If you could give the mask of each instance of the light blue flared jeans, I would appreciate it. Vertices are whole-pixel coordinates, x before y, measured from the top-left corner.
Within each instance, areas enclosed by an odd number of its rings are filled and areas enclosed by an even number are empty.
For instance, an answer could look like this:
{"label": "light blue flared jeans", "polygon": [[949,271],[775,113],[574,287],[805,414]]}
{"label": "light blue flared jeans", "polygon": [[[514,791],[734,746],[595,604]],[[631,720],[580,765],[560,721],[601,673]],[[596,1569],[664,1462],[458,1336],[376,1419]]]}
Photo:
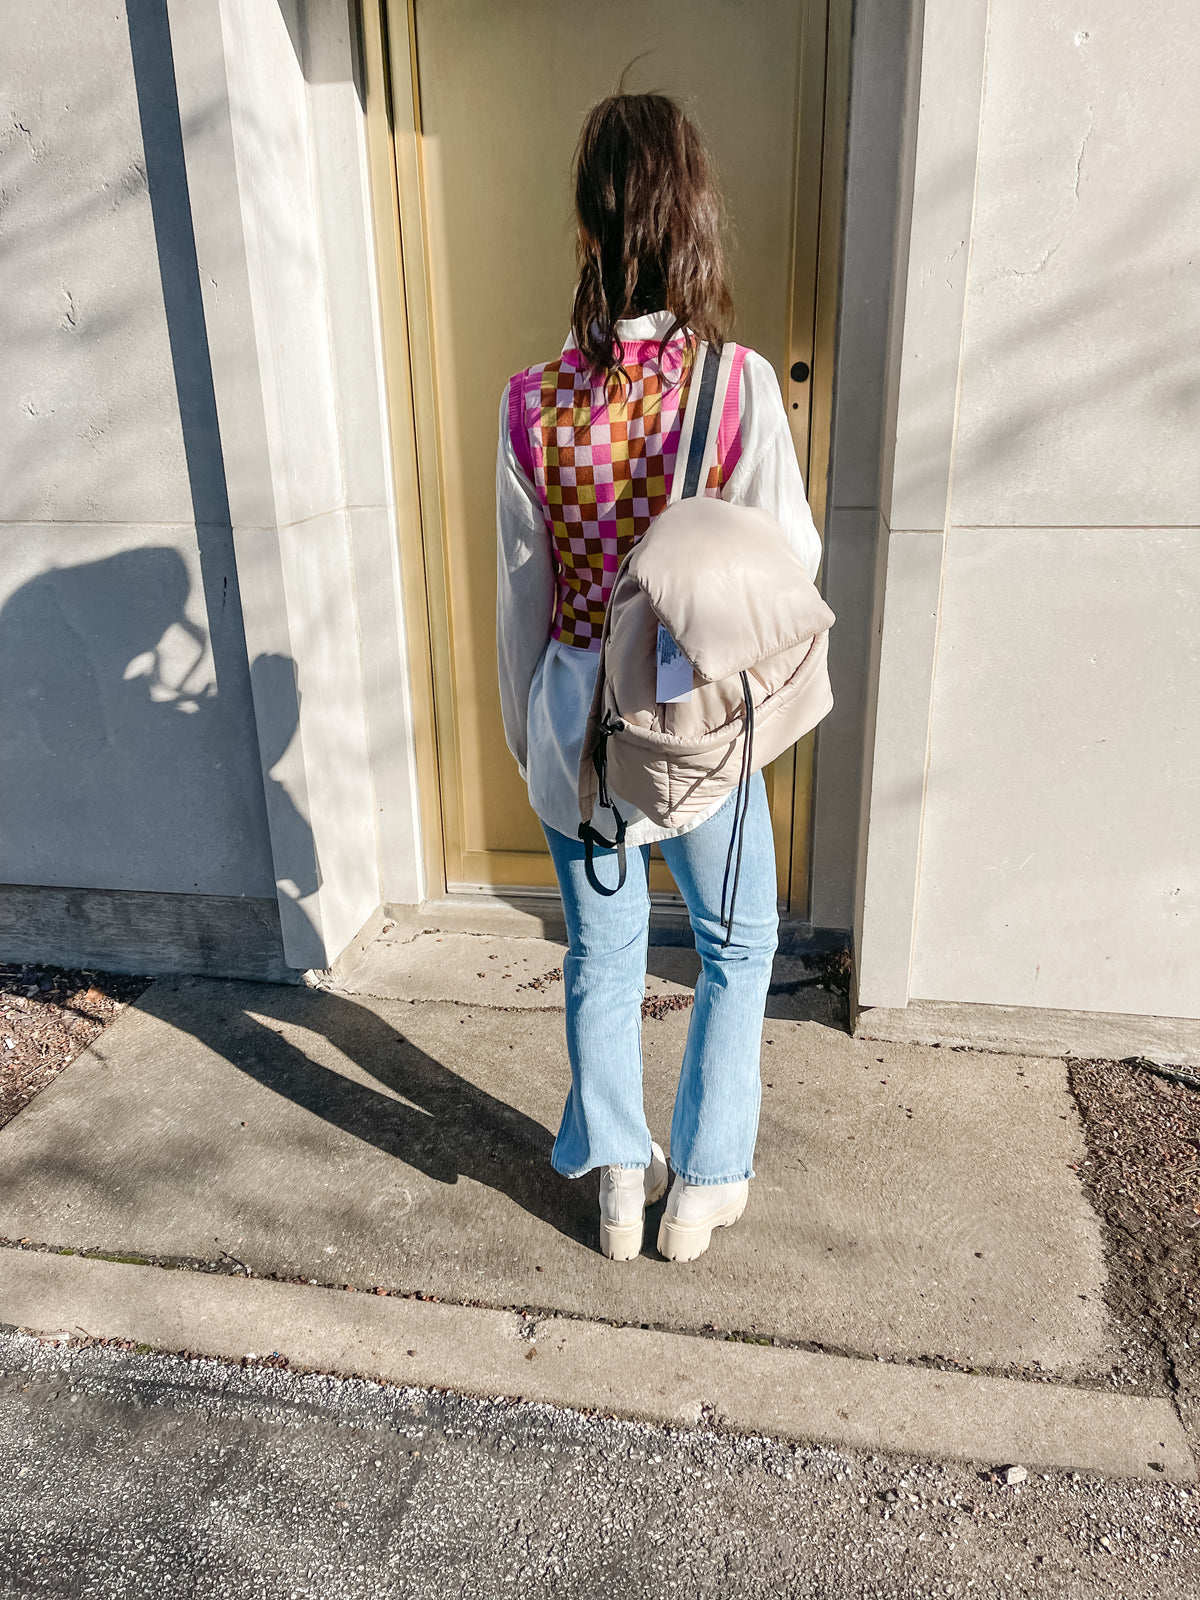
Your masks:
{"label": "light blue flared jeans", "polygon": [[[763,1019],[778,931],[774,845],[764,780],[758,773],[752,778],[745,820],[735,914],[728,945],[721,921],[721,901],[733,817],[734,797],[697,829],[661,842],[662,853],[687,906],[701,964],[670,1132],[670,1160],[675,1173],[696,1184],[717,1184],[751,1178],[761,1096],[760,1053]],[[545,827],[563,901],[568,937],[564,976],[567,1042],[572,1082],[551,1159],[555,1170],[571,1178],[598,1166],[645,1167],[650,1161],[650,1137],[643,1104],[641,1030],[649,926],[648,845],[629,850],[626,882],[617,894],[602,897],[586,881],[583,843]],[[617,883],[616,852],[597,852],[596,873],[605,885]]]}

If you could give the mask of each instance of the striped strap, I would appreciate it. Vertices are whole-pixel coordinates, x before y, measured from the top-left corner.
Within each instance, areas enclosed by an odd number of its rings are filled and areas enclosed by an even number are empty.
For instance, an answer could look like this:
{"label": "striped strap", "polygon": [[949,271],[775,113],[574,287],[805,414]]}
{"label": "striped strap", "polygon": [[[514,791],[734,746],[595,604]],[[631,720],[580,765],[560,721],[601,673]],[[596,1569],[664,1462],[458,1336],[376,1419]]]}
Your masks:
{"label": "striped strap", "polygon": [[[669,498],[671,502],[700,493],[717,458],[720,439],[733,390],[733,405],[737,405],[736,386],[740,381],[742,349],[728,341],[719,354],[712,346],[702,342],[697,349],[695,372],[699,370],[699,381],[693,381],[683,422],[676,461],[686,464],[684,471],[675,470]],[[715,403],[717,395],[723,396],[720,404]]]}

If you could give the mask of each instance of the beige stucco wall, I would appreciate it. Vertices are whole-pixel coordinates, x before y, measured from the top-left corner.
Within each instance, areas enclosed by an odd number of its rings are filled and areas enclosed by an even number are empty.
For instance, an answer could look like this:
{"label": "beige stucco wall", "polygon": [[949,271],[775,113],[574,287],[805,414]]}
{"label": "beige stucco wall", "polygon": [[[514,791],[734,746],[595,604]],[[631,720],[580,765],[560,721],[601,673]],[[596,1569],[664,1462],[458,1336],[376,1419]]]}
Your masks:
{"label": "beige stucco wall", "polygon": [[1195,84],[1200,76],[1200,20],[1171,1],[926,0],[910,251],[895,305],[903,326],[878,613],[878,701],[869,735],[869,806],[857,923],[860,1003],[892,1007],[915,998],[1200,1018],[1200,740],[1200,527],[1200,282],[1194,261],[1200,221]]}

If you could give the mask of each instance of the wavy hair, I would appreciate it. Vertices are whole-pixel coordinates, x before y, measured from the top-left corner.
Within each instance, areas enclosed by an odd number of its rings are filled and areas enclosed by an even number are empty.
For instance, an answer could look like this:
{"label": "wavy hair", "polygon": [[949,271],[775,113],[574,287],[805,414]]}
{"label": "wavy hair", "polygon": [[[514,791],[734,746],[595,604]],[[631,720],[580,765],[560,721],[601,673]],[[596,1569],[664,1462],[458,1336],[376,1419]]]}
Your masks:
{"label": "wavy hair", "polygon": [[722,237],[724,217],[720,193],[696,129],[672,99],[661,94],[616,94],[595,105],[584,120],[575,158],[575,201],[579,227],[577,242],[578,277],[570,322],[575,340],[587,363],[608,379],[622,372],[623,348],[614,328],[619,318],[666,310],[674,319],[660,343],[660,355],[679,329],[689,329],[720,349],[732,321],[733,305],[726,277]]}

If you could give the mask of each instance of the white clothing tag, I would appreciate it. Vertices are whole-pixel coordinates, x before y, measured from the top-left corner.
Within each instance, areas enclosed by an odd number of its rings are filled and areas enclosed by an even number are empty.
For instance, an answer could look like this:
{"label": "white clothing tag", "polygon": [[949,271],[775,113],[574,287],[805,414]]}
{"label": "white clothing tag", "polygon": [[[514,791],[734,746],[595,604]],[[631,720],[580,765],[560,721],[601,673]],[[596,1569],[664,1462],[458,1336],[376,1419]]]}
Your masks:
{"label": "white clothing tag", "polygon": [[692,664],[683,654],[664,626],[660,622],[657,635],[657,661],[656,699],[661,705],[691,701],[694,678]]}

